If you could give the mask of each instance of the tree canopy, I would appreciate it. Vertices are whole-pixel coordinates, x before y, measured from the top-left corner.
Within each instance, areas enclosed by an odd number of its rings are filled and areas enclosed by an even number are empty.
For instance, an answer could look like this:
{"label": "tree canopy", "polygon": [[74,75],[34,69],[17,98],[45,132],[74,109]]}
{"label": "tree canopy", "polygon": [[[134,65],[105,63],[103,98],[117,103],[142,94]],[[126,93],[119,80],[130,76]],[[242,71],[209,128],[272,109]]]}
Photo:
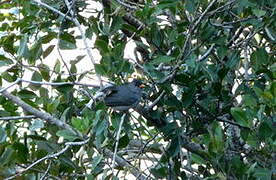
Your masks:
{"label": "tree canopy", "polygon": [[[108,0],[66,0],[62,1],[46,0],[5,0],[0,2],[0,169],[0,179],[171,179],[257,179],[268,180],[276,177],[276,81],[275,45],[276,39],[276,0]],[[119,112],[106,107],[102,101],[96,102],[92,108],[85,107],[95,93],[108,82],[122,84],[134,78],[140,79],[146,84],[140,104],[127,112]]]}

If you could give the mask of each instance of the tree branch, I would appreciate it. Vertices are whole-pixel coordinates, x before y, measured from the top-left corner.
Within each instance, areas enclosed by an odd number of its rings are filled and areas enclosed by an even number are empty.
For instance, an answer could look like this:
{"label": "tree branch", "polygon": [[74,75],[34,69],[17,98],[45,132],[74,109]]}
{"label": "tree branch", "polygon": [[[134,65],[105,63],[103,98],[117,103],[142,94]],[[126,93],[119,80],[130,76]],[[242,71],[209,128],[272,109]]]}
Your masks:
{"label": "tree branch", "polygon": [[[147,179],[146,176],[143,175],[143,173],[138,171],[137,168],[134,167],[128,162],[124,159],[120,157],[117,155],[116,154],[115,159],[116,163],[120,166],[122,167],[126,167],[130,169],[130,172],[137,178],[135,179],[141,180],[145,180]],[[114,153],[108,149],[104,149],[103,152],[105,155],[112,159],[114,155]]]}
{"label": "tree branch", "polygon": [[30,116],[12,116],[4,117],[0,117],[0,122],[1,120],[6,121],[14,120],[25,119],[32,119],[37,117],[33,115],[28,115]]}
{"label": "tree branch", "polygon": [[40,1],[41,0],[31,0],[34,2],[42,6],[43,6],[48,9],[54,12],[67,19],[71,21],[73,21],[73,18],[70,17],[65,15],[65,14],[52,7],[45,3]]}
{"label": "tree branch", "polygon": [[89,139],[86,139],[86,140],[78,142],[69,142],[65,143],[65,147],[63,149],[56,153],[49,155],[46,156],[34,162],[26,168],[19,172],[14,175],[7,178],[4,180],[9,180],[13,179],[18,176],[22,174],[30,169],[39,163],[45,160],[54,158],[59,156],[64,153],[68,150],[70,146],[78,146],[83,145],[88,143]]}
{"label": "tree branch", "polygon": [[3,91],[1,92],[4,97],[8,98],[8,99],[24,109],[26,111],[36,116],[37,117],[42,119],[51,124],[53,124],[63,129],[66,129],[71,131],[72,132],[73,132],[80,137],[83,137],[83,135],[79,132],[71,128],[72,127],[64,122],[63,122],[58,119],[53,117],[49,114],[45,112],[42,112],[34,108],[28,104],[23,101],[19,98],[13,95],[6,91]]}
{"label": "tree branch", "polygon": [[[87,40],[85,36],[85,34],[81,27],[81,25],[77,19],[76,18],[72,18],[73,23],[76,25],[80,33],[85,47],[87,54],[91,61],[94,67],[95,67],[96,62],[93,56],[90,48],[89,47]],[[102,80],[100,75],[96,74],[100,84],[100,87],[103,87]],[[68,1],[69,0],[65,0],[67,7],[70,10],[71,9],[70,4]],[[70,13],[73,17],[74,16],[73,12],[70,11]]]}
{"label": "tree branch", "polygon": [[89,84],[78,82],[47,82],[37,81],[27,80],[19,78],[10,85],[6,87],[1,89],[0,87],[0,92],[1,94],[4,90],[5,91],[15,85],[19,83],[19,82],[23,82],[37,85],[47,85],[56,86],[69,85],[73,85],[84,86],[97,88],[101,86],[97,85]]}

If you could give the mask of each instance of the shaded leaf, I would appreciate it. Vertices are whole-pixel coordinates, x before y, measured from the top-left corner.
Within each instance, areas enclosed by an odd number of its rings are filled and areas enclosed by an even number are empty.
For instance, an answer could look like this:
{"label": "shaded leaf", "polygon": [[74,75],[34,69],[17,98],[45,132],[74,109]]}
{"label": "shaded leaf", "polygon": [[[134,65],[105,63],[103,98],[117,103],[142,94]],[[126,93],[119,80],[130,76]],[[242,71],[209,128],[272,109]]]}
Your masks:
{"label": "shaded leaf", "polygon": [[157,64],[164,63],[168,63],[175,59],[174,57],[166,56],[160,56],[158,57],[152,61],[150,63],[154,65]]}
{"label": "shaded leaf", "polygon": [[55,46],[56,45],[51,45],[47,47],[43,52],[43,58],[45,58],[54,50]]}
{"label": "shaded leaf", "polygon": [[55,134],[58,136],[62,137],[67,140],[69,141],[73,141],[79,138],[75,133],[69,130],[60,130]]}
{"label": "shaded leaf", "polygon": [[25,98],[30,99],[36,98],[37,96],[34,92],[24,89],[18,92],[18,96],[23,99]]}
{"label": "shaded leaf", "polygon": [[6,141],[7,135],[5,129],[2,127],[0,127],[0,143],[2,143]]}
{"label": "shaded leaf", "polygon": [[234,108],[231,108],[231,113],[232,115],[239,124],[246,127],[249,127],[248,123],[248,119],[246,115],[245,111],[240,108],[236,107],[232,107]]}

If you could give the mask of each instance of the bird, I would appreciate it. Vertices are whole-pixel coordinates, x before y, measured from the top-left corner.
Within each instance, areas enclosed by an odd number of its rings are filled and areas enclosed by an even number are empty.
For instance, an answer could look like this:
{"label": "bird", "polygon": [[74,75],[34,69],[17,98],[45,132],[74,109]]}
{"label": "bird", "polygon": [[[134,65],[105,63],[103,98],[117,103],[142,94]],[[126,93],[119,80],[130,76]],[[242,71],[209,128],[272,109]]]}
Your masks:
{"label": "bird", "polygon": [[138,79],[134,79],[132,82],[123,84],[118,86],[117,85],[109,86],[101,91],[106,94],[103,100],[105,104],[105,105],[119,111],[126,111],[137,106],[139,103],[141,99],[142,95],[142,90],[145,86],[142,82],[142,81]]}
{"label": "bird", "polygon": [[139,103],[142,97],[143,93],[142,88],[146,87],[145,86],[143,82],[141,80],[137,79],[133,79],[133,81],[131,82],[120,85],[114,85],[114,84],[106,86],[98,91],[86,106],[91,109],[93,104],[96,102],[94,101],[100,100],[104,102],[106,106],[118,111],[127,111],[132,108],[135,108]]}

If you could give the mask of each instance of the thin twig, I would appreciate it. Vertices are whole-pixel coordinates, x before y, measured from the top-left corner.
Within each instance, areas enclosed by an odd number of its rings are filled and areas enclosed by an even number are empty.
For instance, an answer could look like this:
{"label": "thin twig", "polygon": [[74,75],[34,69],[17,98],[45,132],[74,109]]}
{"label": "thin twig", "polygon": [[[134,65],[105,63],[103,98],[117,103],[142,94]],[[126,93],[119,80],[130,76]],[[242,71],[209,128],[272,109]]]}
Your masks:
{"label": "thin twig", "polygon": [[[137,178],[135,179],[141,180],[145,180],[147,179],[145,175],[143,175],[143,172],[139,172],[139,170],[133,166],[127,161],[123,158],[117,155],[116,154],[115,159],[116,162],[119,166],[128,168],[130,170],[131,174],[135,176]],[[108,149],[104,149],[103,151],[105,155],[109,157],[109,158],[113,158],[114,155],[113,152]]]}
{"label": "thin twig", "polygon": [[65,17],[67,17],[70,12],[73,17],[73,12],[71,13],[73,6],[74,8],[75,0],[73,0],[70,9],[69,8],[67,12],[61,21],[61,24],[59,28],[57,39],[58,39],[57,44],[57,50],[60,57],[62,61],[70,76],[70,77],[74,77],[73,76],[67,64],[64,59],[60,50],[60,35],[62,31],[61,32],[62,27],[62,23],[64,22]]}
{"label": "thin twig", "polygon": [[15,81],[10,85],[4,88],[0,89],[0,93],[4,92],[5,91],[15,85],[21,81],[21,79],[18,79]]}
{"label": "thin twig", "polygon": [[65,143],[65,147],[63,149],[56,153],[49,155],[42,157],[44,158],[38,159],[38,160],[34,162],[26,168],[22,170],[14,175],[7,178],[4,180],[9,180],[13,179],[18,176],[22,174],[30,169],[41,162],[45,160],[55,158],[59,156],[68,150],[70,146],[78,146],[83,145],[88,143],[89,139],[86,139],[86,140],[78,142],[69,142]]}
{"label": "thin twig", "polygon": [[235,0],[231,0],[233,1],[229,1],[222,6],[221,6],[214,10],[208,13],[207,12],[207,16],[211,16],[218,12],[222,12],[223,11],[228,10],[228,7],[226,7],[231,5],[235,2],[237,1]]}
{"label": "thin twig", "polygon": [[13,0],[6,0],[1,2],[0,1],[0,5],[2,5],[10,2],[11,1]]}
{"label": "thin twig", "polygon": [[60,44],[59,46],[60,42],[60,36],[61,30],[59,30],[57,38],[58,39],[57,44],[57,51],[59,55],[61,60],[63,63],[69,74],[69,76],[73,77],[73,76],[67,64],[64,59],[60,50]]}
{"label": "thin twig", "polygon": [[93,87],[97,88],[101,86],[93,84],[88,84],[80,82],[45,82],[39,81],[27,80],[19,78],[9,86],[0,90],[0,94],[3,90],[4,91],[8,89],[16,84],[20,82],[22,82],[38,85],[44,85],[57,86],[70,85],[85,86],[89,87]]}
{"label": "thin twig", "polygon": [[62,16],[63,17],[64,17],[69,20],[72,21],[73,21],[73,18],[70,17],[65,15],[65,14],[52,7],[47,4],[42,2],[39,0],[31,0],[34,2],[42,6],[43,6],[48,9]]}
{"label": "thin twig", "polygon": [[210,3],[209,4],[201,15],[194,24],[191,30],[192,33],[199,24],[202,20],[209,10],[217,1],[218,0],[214,0]]}
{"label": "thin twig", "polygon": [[246,44],[244,47],[244,74],[245,80],[249,80],[249,58],[248,51],[248,47]]}
{"label": "thin twig", "polygon": [[40,179],[41,180],[47,179],[46,178],[47,176],[51,167],[52,161],[50,161],[48,165],[47,169],[44,174]]}
{"label": "thin twig", "polygon": [[[34,167],[29,170],[32,170],[33,172],[44,173],[46,172],[44,171],[40,168],[41,169],[37,168],[34,168]],[[59,180],[63,180],[61,178],[51,174],[48,174],[48,177],[54,179]],[[27,168],[28,166],[27,165],[19,164],[17,165],[22,168]],[[67,176],[65,173],[64,176]]]}
{"label": "thin twig", "polygon": [[162,91],[160,95],[159,94],[158,98],[155,99],[152,104],[148,105],[148,107],[145,107],[149,110],[152,109],[160,100],[163,96],[165,93],[165,91]]}
{"label": "thin twig", "polygon": [[137,7],[126,3],[120,0],[115,0],[117,3],[125,7],[126,8],[127,8],[131,10],[137,10],[138,8]]}
{"label": "thin twig", "polygon": [[26,80],[22,79],[22,82],[25,82],[38,85],[48,85],[55,86],[70,85],[77,85],[82,86],[95,87],[99,87],[99,85],[88,84],[79,82],[56,82],[52,83],[50,82],[44,82],[36,81]]}
{"label": "thin twig", "polygon": [[260,31],[262,30],[260,29],[258,29],[256,30],[250,33],[252,34],[248,35],[250,36],[245,39],[230,47],[230,48],[234,48],[247,45],[248,42]]}
{"label": "thin twig", "polygon": [[0,117],[0,122],[1,120],[4,121],[16,120],[23,119],[30,119],[37,118],[37,117],[33,115],[29,115],[27,116],[12,116],[4,117]]}
{"label": "thin twig", "polygon": [[112,167],[111,165],[112,169],[112,173],[114,177],[115,175],[114,173],[115,161],[118,148],[119,140],[122,127],[126,114],[123,114],[122,118],[121,116],[121,120],[120,122],[118,131],[116,136],[116,140],[115,147],[112,160]]}
{"label": "thin twig", "polygon": [[[91,61],[94,67],[95,67],[96,63],[96,62],[92,54],[91,49],[88,44],[85,34],[82,28],[81,29],[81,24],[79,22],[76,18],[72,18],[73,23],[76,25],[80,33],[86,50],[87,54]],[[97,77],[100,84],[100,87],[103,87],[102,79],[100,75],[98,74],[96,74]],[[70,4],[68,0],[65,0],[66,4],[68,9],[72,9],[70,7]],[[75,15],[71,13],[73,12],[70,12],[73,17]]]}
{"label": "thin twig", "polygon": [[219,117],[214,118],[217,120],[217,121],[226,123],[239,127],[239,128],[251,130],[249,127],[243,126],[233,121],[231,121],[224,117],[219,116]]}
{"label": "thin twig", "polygon": [[207,58],[212,51],[215,45],[216,44],[212,44],[210,48],[199,58],[196,60],[196,62],[200,62]]}

